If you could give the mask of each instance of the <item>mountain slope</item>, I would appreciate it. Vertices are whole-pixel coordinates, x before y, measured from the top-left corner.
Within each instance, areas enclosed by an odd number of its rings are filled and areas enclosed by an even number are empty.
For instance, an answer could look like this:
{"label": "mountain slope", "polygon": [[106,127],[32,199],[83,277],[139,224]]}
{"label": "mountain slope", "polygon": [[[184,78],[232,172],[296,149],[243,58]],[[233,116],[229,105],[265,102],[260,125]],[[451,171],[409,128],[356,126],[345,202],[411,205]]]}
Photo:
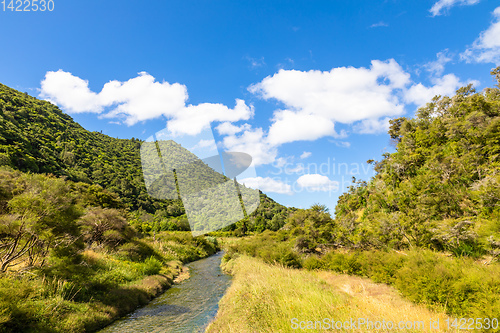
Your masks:
{"label": "mountain slope", "polygon": [[0,165],[9,165],[24,172],[45,173],[51,173],[60,176],[65,176],[71,180],[98,184],[118,194],[127,206],[135,209],[141,207],[147,210],[153,210],[155,201],[148,197],[142,178],[139,149],[141,142],[135,139],[127,140],[112,138],[97,132],[89,132],[51,103],[39,100],[0,84]]}
{"label": "mountain slope", "polygon": [[[73,181],[99,185],[117,195],[124,206],[134,210],[140,209],[152,213],[164,210],[168,216],[178,216],[184,213],[182,206],[171,194],[163,196],[169,199],[160,201],[161,195],[150,196],[145,186],[141,161],[141,139],[115,139],[101,133],[87,131],[56,106],[48,102],[40,100],[0,84],[0,165],[8,165],[23,172],[50,173],[59,176],[64,176]],[[191,161],[188,168],[184,171],[191,182],[182,185],[203,187],[215,182],[219,182],[226,178],[215,172],[199,160],[191,152],[174,142],[161,142],[170,147],[169,165],[176,165],[175,161]],[[253,228],[253,223],[249,224],[250,230],[268,228],[276,229],[282,226],[284,218],[274,219],[270,212],[284,212],[286,208],[262,195],[260,208],[253,214],[258,220],[259,227]],[[171,180],[167,180],[168,190],[176,192]],[[155,186],[166,185],[161,182]],[[150,149],[156,155],[156,149]],[[153,191],[159,195],[162,191]],[[96,187],[91,187],[94,192]]]}
{"label": "mountain slope", "polygon": [[392,154],[386,153],[383,160],[375,164],[376,176],[369,182],[359,182],[351,187],[350,191],[340,197],[336,209],[336,223],[339,229],[337,241],[347,246],[363,248],[388,246],[402,248],[418,246],[451,251],[459,255],[478,255],[488,251],[495,255],[500,247],[500,89],[488,88],[479,94],[470,86],[458,90],[454,97],[437,97],[430,103],[419,109],[414,119],[400,118],[391,121],[390,134],[396,145],[396,152]]}

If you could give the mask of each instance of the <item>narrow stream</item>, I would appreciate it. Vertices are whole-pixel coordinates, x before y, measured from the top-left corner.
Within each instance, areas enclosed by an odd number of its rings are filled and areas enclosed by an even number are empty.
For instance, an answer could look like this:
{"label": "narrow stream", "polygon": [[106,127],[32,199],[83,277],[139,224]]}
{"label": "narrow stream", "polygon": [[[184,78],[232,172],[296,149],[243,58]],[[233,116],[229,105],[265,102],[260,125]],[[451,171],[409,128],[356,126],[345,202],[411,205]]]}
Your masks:
{"label": "narrow stream", "polygon": [[208,324],[216,315],[219,301],[230,284],[230,277],[221,271],[220,267],[223,251],[212,256],[187,264],[190,271],[190,278],[171,288],[145,306],[126,316],[100,331],[100,333],[121,332],[203,332]]}

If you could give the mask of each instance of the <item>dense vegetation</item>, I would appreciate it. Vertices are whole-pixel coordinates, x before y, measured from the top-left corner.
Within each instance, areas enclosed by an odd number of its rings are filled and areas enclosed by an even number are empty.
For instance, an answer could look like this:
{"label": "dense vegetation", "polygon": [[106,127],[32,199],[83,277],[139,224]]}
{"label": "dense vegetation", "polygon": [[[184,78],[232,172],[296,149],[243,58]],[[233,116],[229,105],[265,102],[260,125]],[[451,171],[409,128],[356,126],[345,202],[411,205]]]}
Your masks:
{"label": "dense vegetation", "polygon": [[[435,97],[432,102],[419,109],[414,119],[400,118],[391,121],[389,133],[395,144],[396,152],[385,154],[381,162],[367,161],[375,164],[376,175],[369,181],[357,181],[339,199],[333,219],[325,206],[315,205],[306,210],[297,210],[287,217],[284,227],[275,233],[269,231],[228,245],[227,259],[243,254],[258,257],[269,263],[277,263],[290,267],[333,270],[342,273],[365,276],[377,281],[393,285],[409,299],[432,307],[445,308],[446,312],[457,317],[481,318],[496,318],[500,312],[500,267],[498,261],[500,252],[500,88],[488,88],[480,93],[468,86],[458,90],[454,97]],[[492,72],[500,83],[500,67]]]}
{"label": "dense vegetation", "polygon": [[[431,311],[420,305],[416,305],[402,298],[394,289],[388,286],[374,283],[365,278],[360,278],[332,272],[297,270],[275,265],[265,264],[260,260],[246,256],[239,256],[233,260],[223,263],[222,267],[233,276],[233,282],[221,301],[217,316],[205,332],[249,333],[254,332],[291,332],[304,331],[321,332],[325,331],[362,332],[388,332],[392,329],[376,329],[376,321],[392,322],[394,331],[403,332],[450,332],[446,326],[446,317],[442,311]],[[439,329],[429,329],[429,322],[439,320]]]}
{"label": "dense vegetation", "polygon": [[[142,141],[114,139],[100,133],[87,131],[53,105],[0,85],[0,332],[74,332],[93,331],[146,302],[171,284],[174,277],[180,272],[180,264],[211,255],[219,248],[214,237],[192,237],[182,201],[171,197],[162,199],[150,197],[144,183],[140,152]],[[277,230],[283,226],[287,209],[260,193],[262,203],[256,212],[234,226],[227,227],[225,233],[243,235],[250,231],[268,229]],[[176,161],[188,162],[188,168],[179,169],[178,176],[193,174],[191,184],[202,187],[211,182],[225,180],[224,176],[216,173],[175,142],[163,142],[175,148],[169,157],[172,164]]]}
{"label": "dense vegetation", "polygon": [[[169,184],[171,193],[162,200],[148,196],[142,174],[139,139],[121,140],[86,131],[56,107],[0,85],[0,331],[92,331],[147,300],[169,285],[180,264],[206,256],[218,248],[214,237],[194,237],[184,231],[190,230],[182,202],[172,197],[176,177],[157,179],[159,188],[163,181]],[[255,212],[236,223],[212,234],[218,236],[257,234],[227,246],[227,259],[242,253],[258,257],[267,262],[298,268],[323,269],[364,276],[393,285],[409,299],[434,307],[444,307],[449,314],[465,317],[495,317],[500,311],[499,295],[500,211],[500,88],[488,88],[479,93],[469,86],[458,90],[454,97],[436,97],[411,119],[403,118],[392,120],[389,132],[397,151],[385,154],[380,162],[373,161],[377,173],[370,181],[356,181],[339,199],[333,219],[325,206],[315,205],[308,209],[288,209],[260,193],[260,205]],[[206,166],[177,144],[170,142],[176,149],[178,159],[192,158],[185,175],[203,176]],[[203,186],[212,180],[201,177],[202,182],[192,181],[193,186]],[[500,83],[500,67],[492,72]],[[224,176],[215,174],[215,178],[225,180]]]}
{"label": "dense vegetation", "polygon": [[[338,230],[335,241],[344,246],[359,248],[381,248],[387,246],[397,248],[421,247],[450,251],[458,255],[482,255],[488,253],[496,257],[500,251],[500,89],[488,88],[478,94],[470,85],[458,90],[454,97],[436,97],[424,107],[419,109],[414,119],[400,118],[392,120],[389,133],[396,145],[396,153],[386,154],[381,162],[375,163],[376,175],[370,182],[358,182],[339,199],[335,212],[335,218]],[[499,69],[492,72],[500,80]]]}
{"label": "dense vegetation", "polygon": [[[133,224],[139,227],[139,231],[190,230],[182,202],[174,199],[176,196],[163,191],[176,192],[171,177],[164,181],[159,181],[159,191],[152,189],[154,196],[148,195],[143,176],[143,167],[141,163],[141,140],[133,138],[129,140],[112,138],[97,132],[87,131],[51,103],[37,99],[0,84],[0,166],[5,165],[24,172],[52,174],[56,176],[63,176],[72,181],[89,184],[88,190],[104,207],[115,208],[126,208],[134,212]],[[168,166],[184,165],[189,167],[179,171],[186,173],[185,179],[192,179],[187,186],[204,186],[224,178],[211,170],[186,149],[171,141],[161,141],[161,151],[169,150]],[[275,214],[286,209],[265,196],[261,195],[263,204],[246,222],[241,221],[236,228],[231,226],[225,230],[233,230],[239,227],[243,234],[247,231],[259,230],[263,228],[276,229],[283,225],[284,214],[274,218]],[[156,146],[146,146],[146,151],[156,154]],[[253,218],[257,219],[256,225]]]}
{"label": "dense vegetation", "polygon": [[438,310],[443,309],[449,314],[455,317],[478,318],[496,318],[500,312],[500,266],[497,262],[485,266],[485,260],[478,262],[470,258],[453,258],[438,252],[420,249],[397,252],[393,250],[337,251],[326,250],[322,255],[319,248],[316,253],[304,253],[295,246],[300,238],[285,231],[275,232],[267,232],[244,239],[227,246],[226,260],[237,258],[241,253],[263,259],[267,263],[312,270],[329,270],[344,274],[357,275],[370,278],[376,282],[393,285],[407,298],[417,303],[421,303]]}
{"label": "dense vegetation", "polygon": [[22,173],[2,166],[0,175],[0,331],[13,332],[79,332],[95,330],[147,301],[172,283],[172,279],[179,271],[180,264],[213,254],[218,248],[216,240],[210,237],[193,238],[190,233],[160,233],[154,238],[139,234],[127,223],[127,211],[104,207],[88,188],[94,186],[83,183],[76,183],[52,176]]}
{"label": "dense vegetation", "polygon": [[71,117],[63,113],[51,103],[39,100],[0,84],[0,165],[8,165],[23,172],[48,173],[58,176],[65,176],[70,180],[92,184],[97,184],[118,195],[125,206],[135,209],[140,207],[151,212],[156,208],[166,206],[148,197],[142,176],[139,152],[141,141],[135,139],[127,140],[115,139],[97,132],[89,132],[73,121]]}

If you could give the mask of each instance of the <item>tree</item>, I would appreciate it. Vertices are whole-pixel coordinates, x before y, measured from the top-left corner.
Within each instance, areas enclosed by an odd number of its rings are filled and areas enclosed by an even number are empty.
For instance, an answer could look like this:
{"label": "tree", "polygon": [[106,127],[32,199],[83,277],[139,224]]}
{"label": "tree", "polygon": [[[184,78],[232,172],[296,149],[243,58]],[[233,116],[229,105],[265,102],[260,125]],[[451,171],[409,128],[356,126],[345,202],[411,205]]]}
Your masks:
{"label": "tree", "polygon": [[80,231],[75,221],[80,215],[80,209],[68,185],[64,180],[40,175],[21,175],[18,180],[18,184],[20,193],[13,196],[8,202],[7,207],[8,213],[0,216],[0,271],[5,272],[9,267],[23,262],[30,266],[34,265],[41,260],[40,266],[44,264],[46,255],[52,250],[56,256],[66,256],[74,254],[81,246],[79,239]]}
{"label": "tree", "polygon": [[495,77],[495,78],[497,81],[497,87],[500,88],[500,66],[497,67],[491,70],[490,74]]}
{"label": "tree", "polygon": [[110,247],[114,247],[132,238],[134,233],[124,217],[118,210],[114,209],[90,207],[85,214],[80,220],[79,223],[82,227],[83,235],[85,241],[89,247],[93,244],[104,245]]}

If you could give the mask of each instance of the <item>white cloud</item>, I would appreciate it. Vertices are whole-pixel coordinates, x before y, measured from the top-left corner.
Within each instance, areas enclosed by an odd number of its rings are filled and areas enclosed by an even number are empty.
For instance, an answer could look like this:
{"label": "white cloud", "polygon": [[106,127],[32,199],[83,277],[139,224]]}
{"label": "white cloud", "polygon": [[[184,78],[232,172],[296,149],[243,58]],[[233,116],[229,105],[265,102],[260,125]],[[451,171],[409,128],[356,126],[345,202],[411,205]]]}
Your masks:
{"label": "white cloud", "polygon": [[346,141],[340,141],[334,140],[330,140],[330,142],[334,143],[336,146],[344,148],[349,148],[351,145],[351,143]]}
{"label": "white cloud", "polygon": [[81,113],[85,112],[102,113],[106,107],[114,107],[107,113],[106,117],[125,117],[128,124],[133,124],[139,121],[158,117],[163,114],[172,115],[182,109],[188,97],[186,86],[176,83],[172,84],[155,82],[155,78],[143,71],[136,77],[125,82],[111,81],[104,85],[102,91],[98,94],[90,90],[88,82],[70,73],[60,70],[56,72],[47,72],[45,78],[41,83],[41,96],[58,105],[69,113]]}
{"label": "white cloud", "polygon": [[327,176],[316,174],[309,174],[301,176],[297,179],[297,183],[303,188],[307,189],[311,191],[335,191],[339,189],[339,182],[330,180]]}
{"label": "white cloud", "polygon": [[453,74],[448,74],[440,78],[432,79],[434,86],[427,87],[420,83],[412,86],[406,91],[405,96],[405,100],[409,103],[413,103],[418,106],[422,106],[431,101],[432,98],[437,95],[443,95],[452,96],[459,87],[466,85],[466,84],[460,81],[460,79]]}
{"label": "white cloud", "polygon": [[229,122],[224,122],[217,126],[216,129],[220,135],[233,135],[237,133],[239,133],[244,130],[248,130],[252,127],[251,126],[250,124],[244,124],[240,126],[237,126]]}
{"label": "white cloud", "polygon": [[375,23],[369,26],[369,28],[383,27],[387,27],[390,25],[385,22],[381,21],[377,22],[379,23]]}
{"label": "white cloud", "polygon": [[304,140],[313,141],[325,136],[335,136],[334,123],[330,120],[318,115],[311,114],[307,114],[300,112],[294,112],[287,110],[283,110],[274,112],[273,123],[269,129],[268,140],[271,145],[278,145],[295,141]]}
{"label": "white cloud", "polygon": [[300,156],[301,159],[305,159],[311,156],[312,154],[313,153],[304,151]]}
{"label": "white cloud", "polygon": [[437,59],[434,61],[429,62],[423,66],[431,75],[436,76],[440,76],[443,74],[445,67],[446,64],[452,60],[451,56],[448,55],[448,49],[446,49],[436,54]]}
{"label": "white cloud", "polygon": [[[389,127],[389,122],[390,118],[387,117],[382,119],[365,119],[358,123],[353,126],[353,130],[358,133],[363,134],[373,134],[384,133],[388,131]],[[348,147],[351,145],[347,142],[348,145],[346,146],[344,142],[341,146]]]}
{"label": "white cloud", "polygon": [[[250,124],[234,125],[239,121],[251,119],[255,109],[238,98],[233,109],[223,104],[205,103],[194,105],[187,105],[188,96],[186,87],[178,83],[156,82],[154,77],[144,72],[125,82],[113,81],[106,83],[100,93],[90,90],[88,82],[64,71],[48,72],[42,83],[41,95],[59,105],[68,112],[92,112],[100,114],[104,117],[123,119],[129,126],[140,121],[164,116],[168,118],[167,129],[171,135],[185,134],[196,135],[209,126],[210,122],[221,122],[216,128],[219,134],[223,136],[221,146],[230,151],[244,152],[252,156],[253,166],[277,162],[278,147],[286,143],[303,140],[313,141],[323,137],[342,139],[348,135],[344,129],[337,133],[335,129],[336,123],[352,125],[353,132],[368,134],[386,131],[389,118],[403,114],[407,105],[413,103],[420,105],[430,101],[434,95],[452,95],[456,89],[464,84],[452,73],[441,77],[445,64],[451,60],[445,50],[437,54],[437,60],[424,66],[432,74],[430,87],[412,82],[408,73],[393,59],[385,61],[373,60],[369,68],[340,67],[325,71],[280,70],[276,73],[249,87],[249,91],[267,100],[274,99],[282,104],[282,108],[275,110],[268,128],[253,128]],[[338,146],[349,147],[349,142],[335,142]],[[278,163],[285,161],[278,159]]]}
{"label": "white cloud", "polygon": [[279,180],[268,177],[263,178],[261,177],[255,177],[251,178],[246,178],[238,181],[244,184],[248,187],[261,190],[265,192],[269,192],[292,195],[293,194],[291,186]]}
{"label": "white cloud", "polygon": [[461,6],[468,5],[472,5],[476,4],[480,2],[480,0],[440,0],[435,3],[434,4],[429,11],[431,12],[433,16],[437,16],[442,15],[442,11],[447,10],[457,5]]}
{"label": "white cloud", "polygon": [[60,70],[56,72],[49,71],[41,83],[41,91],[40,96],[58,105],[69,113],[81,113],[86,112],[103,114],[103,117],[123,119],[127,125],[132,125],[138,122],[164,116],[170,119],[168,123],[169,130],[173,133],[197,134],[212,121],[229,121],[248,120],[253,114],[253,107],[246,105],[244,101],[237,99],[235,108],[231,109],[224,105],[207,103],[196,105],[185,105],[188,98],[187,87],[178,83],[156,82],[154,77],[142,71],[137,77],[124,82],[116,81],[111,81],[105,84],[100,92],[96,93],[90,90],[88,82],[70,73]]}
{"label": "white cloud", "polygon": [[[224,145],[234,151],[236,147],[249,150],[255,143],[260,145],[252,150],[257,154],[256,161],[257,165],[275,162],[278,147],[286,143],[305,140],[313,141],[323,137],[343,138],[347,136],[345,131],[335,132],[335,123],[352,124],[354,133],[369,134],[387,132],[389,125],[389,121],[392,117],[402,115],[406,106],[413,103],[420,106],[430,101],[436,95],[453,95],[456,89],[465,84],[453,74],[442,76],[445,66],[451,59],[447,50],[438,53],[436,60],[423,66],[431,73],[430,86],[412,82],[408,73],[393,59],[386,61],[372,60],[370,68],[339,67],[328,71],[316,71],[280,70],[276,73],[249,87],[249,91],[267,100],[273,99],[282,103],[284,108],[275,110],[267,133],[260,128],[256,130],[227,125],[223,128],[230,136],[224,140]],[[338,146],[349,147],[349,142],[335,142]]]}
{"label": "white cloud", "polygon": [[493,63],[496,65],[500,65],[500,7],[497,7],[493,13],[495,19],[488,28],[488,29],[480,33],[480,36],[473,42],[472,46],[468,47],[461,55],[461,59],[469,63],[473,62],[482,63]]}
{"label": "white cloud", "polygon": [[50,101],[51,102],[60,106],[70,113],[74,113],[89,112],[98,113],[102,112],[103,108],[102,102],[99,101],[97,95],[89,89],[89,82],[74,76],[70,73],[60,70],[56,72],[50,71],[46,73],[45,79],[41,82],[41,92],[40,96]]}
{"label": "white cloud", "polygon": [[271,163],[276,160],[277,150],[276,146],[270,145],[265,138],[263,128],[257,128],[255,129],[250,129],[243,131],[243,133],[239,135],[229,135],[223,138],[223,144],[229,151],[244,152],[252,156],[252,165],[254,166]]}
{"label": "white cloud", "polygon": [[372,60],[370,68],[339,67],[325,72],[314,70],[305,72],[294,70],[281,70],[272,76],[267,77],[259,83],[249,87],[249,91],[260,96],[265,99],[276,99],[285,105],[287,109],[275,111],[272,124],[269,131],[269,142],[274,145],[301,140],[315,140],[324,136],[336,136],[334,129],[334,122],[351,123],[366,119],[377,119],[381,117],[401,115],[404,111],[404,105],[399,100],[397,95],[410,81],[410,75],[403,70],[395,60],[391,59],[387,61]]}
{"label": "white cloud", "polygon": [[236,99],[236,104],[233,110],[222,104],[206,103],[195,105],[189,105],[180,110],[173,115],[173,119],[168,121],[167,128],[173,133],[183,133],[193,135],[200,133],[205,128],[209,126],[210,122],[218,121],[221,122],[233,122],[241,120],[247,120],[253,115],[254,111],[253,106],[247,106],[244,100]]}

